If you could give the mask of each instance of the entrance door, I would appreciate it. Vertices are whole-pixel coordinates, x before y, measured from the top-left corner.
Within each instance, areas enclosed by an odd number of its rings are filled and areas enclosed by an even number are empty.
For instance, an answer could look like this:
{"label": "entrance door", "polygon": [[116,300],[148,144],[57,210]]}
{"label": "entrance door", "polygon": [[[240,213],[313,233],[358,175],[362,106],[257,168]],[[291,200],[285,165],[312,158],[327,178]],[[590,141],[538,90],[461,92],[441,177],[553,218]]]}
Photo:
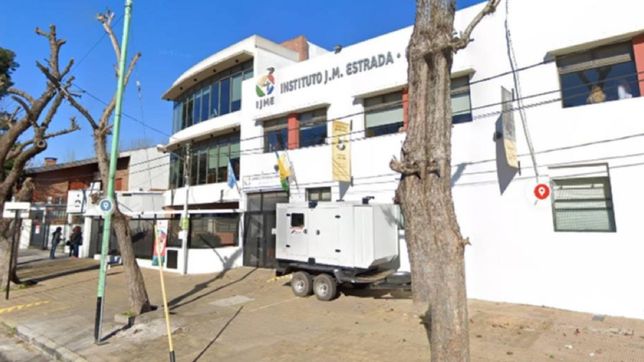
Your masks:
{"label": "entrance door", "polygon": [[47,230],[46,225],[43,221],[43,211],[37,211],[34,215],[32,225],[30,243],[30,247],[41,248],[45,246],[45,243],[47,234]]}
{"label": "entrance door", "polygon": [[278,203],[288,203],[288,194],[285,192],[271,192],[269,193],[257,193],[248,195],[248,200],[247,211],[244,217],[243,260],[245,266],[250,266],[270,268],[275,267],[275,236],[272,232],[276,225],[275,206]]}

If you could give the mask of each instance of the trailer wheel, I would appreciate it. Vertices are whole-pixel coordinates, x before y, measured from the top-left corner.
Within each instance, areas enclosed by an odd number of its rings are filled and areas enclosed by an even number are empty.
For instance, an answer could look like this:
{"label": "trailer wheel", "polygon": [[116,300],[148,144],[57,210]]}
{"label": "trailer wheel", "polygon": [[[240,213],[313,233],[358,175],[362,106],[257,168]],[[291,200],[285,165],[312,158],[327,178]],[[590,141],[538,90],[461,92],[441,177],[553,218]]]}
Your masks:
{"label": "trailer wheel", "polygon": [[309,273],[302,271],[298,271],[293,274],[291,281],[291,287],[294,294],[299,297],[305,297],[312,294],[313,288],[313,284],[312,277]]}
{"label": "trailer wheel", "polygon": [[325,301],[329,301],[333,299],[337,296],[337,283],[335,279],[328,274],[323,273],[316,276],[313,282],[313,290],[318,300]]}

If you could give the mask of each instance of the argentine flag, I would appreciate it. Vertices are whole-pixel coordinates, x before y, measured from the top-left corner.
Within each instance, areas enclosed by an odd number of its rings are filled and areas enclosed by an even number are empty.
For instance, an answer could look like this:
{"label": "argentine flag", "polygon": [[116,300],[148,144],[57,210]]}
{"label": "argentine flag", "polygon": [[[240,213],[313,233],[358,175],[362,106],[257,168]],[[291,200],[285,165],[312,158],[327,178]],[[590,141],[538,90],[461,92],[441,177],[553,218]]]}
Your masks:
{"label": "argentine flag", "polygon": [[227,179],[227,184],[231,189],[234,188],[237,182],[232,165],[232,164],[229,158],[227,169],[228,178]]}

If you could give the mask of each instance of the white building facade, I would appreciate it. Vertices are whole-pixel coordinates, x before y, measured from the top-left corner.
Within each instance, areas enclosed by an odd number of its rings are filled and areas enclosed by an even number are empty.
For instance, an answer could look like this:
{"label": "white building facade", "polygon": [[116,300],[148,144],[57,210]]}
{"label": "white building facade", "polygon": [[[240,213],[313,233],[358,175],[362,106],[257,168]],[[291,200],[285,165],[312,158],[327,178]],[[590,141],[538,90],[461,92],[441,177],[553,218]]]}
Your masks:
{"label": "white building facade", "polygon": [[[644,10],[644,3],[620,0],[607,7],[603,1],[513,1],[507,13],[503,1],[497,12],[484,19],[473,34],[475,41],[455,56],[452,71],[452,183],[457,214],[463,235],[473,243],[466,251],[468,297],[540,305],[604,314],[644,318],[644,290],[639,287],[644,270],[644,246],[639,209],[644,193],[639,181],[644,175],[644,126],[640,120],[644,107],[644,21],[637,14]],[[407,122],[407,63],[405,52],[412,30],[410,26],[330,53],[302,39],[278,44],[255,35],[210,56],[182,74],[163,97],[175,102],[174,133],[166,147],[172,151],[171,188],[165,195],[165,207],[180,210],[186,199],[183,160],[188,160],[190,224],[188,273],[212,272],[240,265],[273,266],[275,203],[293,201],[354,201],[372,195],[378,203],[392,203],[399,178],[388,166],[392,156],[399,156]],[[332,125],[335,120],[349,124],[351,182],[334,181],[332,169]],[[463,29],[481,8],[481,4],[457,12],[455,29]],[[292,171],[286,192],[278,176],[278,156],[287,159]],[[533,194],[536,184],[546,184],[551,192],[541,201]],[[401,238],[401,268],[408,268],[405,246]],[[502,103],[502,88],[514,95]],[[229,186],[230,172],[235,174],[236,186]],[[506,148],[504,141],[511,140],[514,133],[514,147]],[[506,16],[510,30],[509,43],[505,27]],[[514,118],[514,132],[508,126]]]}

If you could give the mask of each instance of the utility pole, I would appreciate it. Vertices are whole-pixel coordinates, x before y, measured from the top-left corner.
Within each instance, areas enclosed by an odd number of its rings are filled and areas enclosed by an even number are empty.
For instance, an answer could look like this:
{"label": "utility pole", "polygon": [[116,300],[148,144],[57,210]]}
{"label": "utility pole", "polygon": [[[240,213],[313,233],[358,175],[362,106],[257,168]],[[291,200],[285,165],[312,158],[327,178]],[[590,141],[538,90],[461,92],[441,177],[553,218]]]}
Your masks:
{"label": "utility pole", "polygon": [[182,247],[183,264],[182,273],[183,275],[187,274],[188,250],[188,242],[190,223],[188,209],[188,204],[190,184],[190,162],[191,158],[190,153],[190,143],[186,143],[185,148],[184,166],[185,194],[183,209],[180,222],[180,237],[182,241],[181,249]]}
{"label": "utility pole", "polygon": [[[119,64],[119,69],[116,94],[115,111],[110,157],[109,172],[107,183],[106,199],[113,210],[114,206],[114,182],[118,158],[118,151],[123,92],[124,90],[124,82],[126,69],[127,49],[131,16],[132,0],[125,0],[125,12],[124,23]],[[111,222],[112,210],[105,212],[102,238],[100,264],[99,278],[97,292],[97,300],[95,324],[95,343],[98,344],[101,340],[101,331],[104,306],[105,287],[105,283],[107,267],[107,254],[109,242],[111,234]]]}
{"label": "utility pole", "polygon": [[5,292],[5,300],[9,300],[10,288],[10,284],[12,277],[13,264],[15,249],[16,238],[16,234],[18,227],[19,214],[20,210],[15,209],[14,214],[14,228],[12,238],[10,254],[9,269],[7,276],[7,282]]}

